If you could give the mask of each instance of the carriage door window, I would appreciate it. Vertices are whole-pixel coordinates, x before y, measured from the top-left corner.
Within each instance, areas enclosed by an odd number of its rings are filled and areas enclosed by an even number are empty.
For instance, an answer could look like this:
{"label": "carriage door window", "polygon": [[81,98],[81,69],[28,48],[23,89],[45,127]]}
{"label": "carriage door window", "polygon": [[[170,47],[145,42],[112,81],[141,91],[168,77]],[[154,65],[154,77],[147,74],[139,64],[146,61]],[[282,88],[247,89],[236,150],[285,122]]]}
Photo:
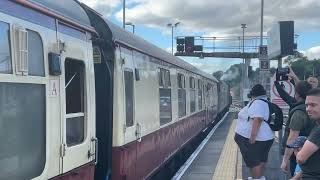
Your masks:
{"label": "carriage door window", "polygon": [[66,96],[65,94],[66,100],[66,140],[68,146],[73,146],[81,143],[84,141],[85,131],[84,129],[85,125],[85,115],[84,111],[85,107],[84,108],[85,100],[85,82],[84,84],[85,76],[85,70],[84,72],[85,64],[81,61],[66,59],[65,64],[65,88]]}
{"label": "carriage door window", "polygon": [[0,21],[0,73],[12,73],[11,58],[10,51],[9,34],[9,25],[5,23]]}
{"label": "carriage door window", "polygon": [[192,77],[189,78],[190,94],[190,110],[191,114],[193,112],[195,112],[196,106],[196,96],[195,83],[195,79]]}
{"label": "carriage door window", "polygon": [[160,68],[159,77],[159,85],[160,107],[160,125],[163,125],[171,121],[172,117],[171,95],[171,88],[170,75],[170,71],[165,69]]}
{"label": "carriage door window", "polygon": [[133,123],[134,107],[133,103],[134,103],[133,99],[134,94],[133,90],[134,86],[133,81],[134,81],[133,76],[133,71],[126,70],[124,71],[125,89],[125,98],[126,116],[126,127],[128,127],[133,126],[134,122]]}
{"label": "carriage door window", "polygon": [[186,96],[185,81],[185,77],[184,75],[179,73],[177,77],[178,77],[178,112],[179,118],[185,116],[186,114]]}
{"label": "carriage door window", "polygon": [[199,78],[198,83],[198,107],[200,111],[202,108],[202,82]]}

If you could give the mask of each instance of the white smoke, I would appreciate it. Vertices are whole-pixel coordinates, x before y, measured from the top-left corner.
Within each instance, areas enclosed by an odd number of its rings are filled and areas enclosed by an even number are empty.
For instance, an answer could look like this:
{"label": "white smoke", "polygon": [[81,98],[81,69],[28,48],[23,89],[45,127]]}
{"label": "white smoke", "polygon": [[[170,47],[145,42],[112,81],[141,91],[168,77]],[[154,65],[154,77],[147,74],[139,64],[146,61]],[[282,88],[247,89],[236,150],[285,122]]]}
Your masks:
{"label": "white smoke", "polygon": [[238,68],[232,68],[225,72],[221,78],[221,80],[226,81],[230,81],[238,77],[239,75],[240,77],[240,73]]}

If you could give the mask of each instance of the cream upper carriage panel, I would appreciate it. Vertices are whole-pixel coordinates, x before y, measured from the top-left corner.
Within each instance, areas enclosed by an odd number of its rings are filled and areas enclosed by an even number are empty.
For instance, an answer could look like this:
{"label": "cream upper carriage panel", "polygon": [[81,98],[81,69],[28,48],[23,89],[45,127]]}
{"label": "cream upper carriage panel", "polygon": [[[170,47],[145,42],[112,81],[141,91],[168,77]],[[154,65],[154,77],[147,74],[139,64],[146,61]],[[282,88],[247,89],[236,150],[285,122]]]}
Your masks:
{"label": "cream upper carriage panel", "polygon": [[[4,82],[29,84],[43,84],[46,90],[45,97],[46,95],[45,102],[47,103],[42,106],[46,108],[45,118],[46,120],[45,140],[46,144],[45,147],[46,151],[44,159],[46,160],[45,165],[42,172],[40,176],[33,178],[36,179],[46,179],[58,175],[60,171],[59,149],[61,144],[59,133],[61,124],[57,119],[60,119],[60,98],[57,96],[50,96],[50,84],[52,77],[48,76],[48,56],[47,56],[49,52],[57,52],[56,33],[53,29],[47,28],[0,12],[0,21],[6,23],[10,26],[11,52],[12,67],[16,67],[17,61],[13,54],[15,50],[15,46],[12,40],[16,38],[13,32],[15,28],[23,29],[34,35],[31,40],[30,38],[29,41],[40,41],[42,46],[36,50],[38,54],[43,54],[43,60],[44,76],[34,76],[30,74],[26,76],[16,75],[16,70],[17,69],[13,68],[13,74],[0,74],[0,82]],[[34,47],[28,47],[34,49]]]}
{"label": "cream upper carriage panel", "polygon": [[[189,84],[188,79],[189,81],[188,71],[184,70],[179,68],[178,70],[177,68],[177,84],[178,94],[180,90],[180,104],[181,105],[183,105],[180,108],[179,105],[179,97],[178,98],[178,118],[179,120],[183,119],[189,115],[189,95],[188,91],[189,87]],[[183,76],[180,78],[184,78],[185,79],[180,82],[180,86],[182,85],[183,87],[178,87],[179,85],[179,80],[178,76]],[[185,111],[185,113],[181,113],[179,116],[179,111]],[[183,94],[185,94],[185,99],[181,98],[184,97]],[[185,92],[183,93],[181,93],[181,92]],[[178,95],[179,96],[179,93]],[[184,108],[183,106],[184,105]]]}
{"label": "cream upper carriage panel", "polygon": [[172,121],[173,123],[179,120],[178,113],[178,77],[177,79],[178,70],[177,68],[173,68],[170,70],[171,84],[171,93],[172,109]]}
{"label": "cream upper carriage panel", "polygon": [[158,65],[152,62],[152,57],[141,53],[137,51],[134,51],[134,61],[135,67],[138,71],[139,77],[135,82],[135,117],[136,121],[141,125],[141,136],[144,136],[153,132],[158,129],[160,125],[159,116],[159,85],[158,80],[159,82],[159,77]]}
{"label": "cream upper carriage panel", "polygon": [[[134,51],[144,54],[150,58],[153,65],[148,67],[154,67],[158,70],[163,67],[164,71],[170,70],[171,84],[173,78],[171,69],[177,69],[177,74],[179,70],[185,75],[186,83],[188,83],[188,73],[197,74],[210,80],[216,81],[213,77],[197,69],[188,63],[180,59],[149,43],[141,38],[126,31],[107,20],[105,21],[112,33],[112,39],[117,46],[125,47]],[[154,127],[162,128],[175,122],[176,115],[174,111],[179,111],[178,106],[174,101],[171,101],[172,105],[171,111],[172,115],[171,121],[167,122],[160,126],[159,127],[160,115],[159,102],[162,97],[157,96],[152,98],[148,104],[152,104],[147,108],[154,108],[156,111],[149,111],[154,114],[149,114],[145,117],[140,109],[139,99],[136,96],[144,95],[135,89],[135,109],[139,105],[137,112],[135,112],[135,122],[146,122],[146,125],[139,123],[138,128],[137,128],[139,136],[143,136],[154,131]],[[125,134],[127,128],[124,125],[124,107],[120,104],[125,102],[119,97],[119,93],[123,94],[124,89],[120,89],[122,76],[119,76],[121,71],[118,66],[120,61],[118,56],[115,60],[115,65],[114,100],[114,116],[113,123],[114,121],[113,134],[114,134],[113,141],[113,146],[118,146],[122,145],[126,142],[124,137],[121,133]],[[155,93],[160,91],[159,83],[158,76],[150,79],[148,75],[147,84],[144,84],[144,78],[140,81],[134,81],[135,85],[139,88],[147,87],[149,89],[154,88],[156,92],[147,92],[150,93]],[[186,110],[190,109],[189,104],[188,84],[184,89],[186,92]],[[171,95],[176,97],[177,90],[171,86]],[[181,119],[190,115],[189,112],[177,119]],[[154,82],[148,81],[154,79],[156,80]],[[152,126],[150,122],[156,122]],[[141,66],[136,63],[135,66]],[[136,61],[140,61],[138,57]],[[148,119],[149,115],[152,119]],[[132,140],[134,139],[133,135],[131,139]],[[146,90],[141,91],[145,92]]]}

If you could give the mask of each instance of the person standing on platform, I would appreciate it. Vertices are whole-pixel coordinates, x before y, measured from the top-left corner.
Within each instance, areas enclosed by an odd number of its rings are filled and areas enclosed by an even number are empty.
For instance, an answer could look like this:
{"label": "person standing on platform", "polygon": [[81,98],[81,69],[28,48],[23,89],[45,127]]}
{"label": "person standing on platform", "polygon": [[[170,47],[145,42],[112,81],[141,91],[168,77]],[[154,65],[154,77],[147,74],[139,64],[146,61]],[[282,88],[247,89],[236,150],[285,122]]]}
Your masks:
{"label": "person standing on platform", "polygon": [[319,83],[318,79],[316,78],[318,77],[313,76],[309,76],[311,77],[307,78],[307,81],[310,85],[311,83],[312,88],[317,88]]}
{"label": "person standing on platform", "polygon": [[[289,106],[290,107],[289,112],[291,109],[293,105],[294,107],[295,103],[297,103],[296,99],[288,94],[283,87],[279,82],[280,81],[275,81],[274,84],[278,93],[282,100],[286,102]],[[290,66],[289,68],[290,70],[288,75],[291,80],[290,81],[294,86],[300,81],[299,79],[294,72]],[[312,87],[313,88],[317,88],[318,86],[318,80],[316,77],[312,76],[308,78],[307,77],[307,81]]]}
{"label": "person standing on platform", "polygon": [[282,143],[282,150],[284,150],[284,154],[283,159],[281,164],[281,168],[284,172],[288,172],[288,164],[290,159],[290,170],[291,176],[293,176],[297,165],[295,156],[293,153],[293,149],[288,147],[288,144],[290,144],[299,136],[308,136],[314,126],[314,122],[309,119],[306,111],[305,100],[307,92],[313,88],[307,81],[299,81],[295,87],[295,100],[297,101],[291,108],[289,112],[289,117],[286,123],[286,125]]}
{"label": "person standing on platform", "polygon": [[248,179],[265,180],[265,178],[263,175],[269,152],[274,140],[274,133],[269,126],[265,121],[269,119],[269,109],[268,104],[261,99],[267,100],[266,92],[263,86],[257,83],[251,90],[249,95],[251,96],[252,100],[243,108],[239,112],[236,126],[235,135],[235,140],[241,152],[243,158],[246,164],[250,169],[250,173],[252,177]]}
{"label": "person standing on platform", "polygon": [[297,154],[296,156],[297,162],[300,166],[302,170],[302,180],[319,180],[320,178],[320,90],[319,88],[315,88],[308,92],[307,94],[305,103],[307,112],[310,119],[315,121],[316,125],[312,130],[306,141],[301,149]]}

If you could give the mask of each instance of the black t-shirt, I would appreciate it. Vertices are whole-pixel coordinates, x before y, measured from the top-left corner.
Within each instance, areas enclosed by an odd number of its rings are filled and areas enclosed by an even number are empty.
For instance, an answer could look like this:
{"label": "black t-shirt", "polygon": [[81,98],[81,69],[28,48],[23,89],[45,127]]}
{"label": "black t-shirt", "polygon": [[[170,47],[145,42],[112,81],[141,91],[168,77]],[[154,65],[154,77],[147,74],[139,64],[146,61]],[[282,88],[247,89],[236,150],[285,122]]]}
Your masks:
{"label": "black t-shirt", "polygon": [[[320,149],[319,149],[311,155],[305,163],[301,165],[302,172],[302,176],[303,178],[320,179]],[[315,127],[314,127],[310,134],[308,138],[308,140],[316,145],[320,148],[320,126],[318,125]]]}

